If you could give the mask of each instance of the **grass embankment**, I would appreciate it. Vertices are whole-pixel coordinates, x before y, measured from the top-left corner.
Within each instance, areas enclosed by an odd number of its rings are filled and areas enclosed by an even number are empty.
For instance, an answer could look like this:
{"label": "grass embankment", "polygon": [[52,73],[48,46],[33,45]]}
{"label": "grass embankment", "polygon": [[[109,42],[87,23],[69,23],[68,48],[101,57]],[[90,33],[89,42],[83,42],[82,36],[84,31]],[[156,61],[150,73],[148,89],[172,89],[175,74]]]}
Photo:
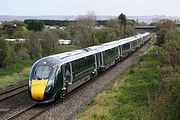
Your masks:
{"label": "grass embankment", "polygon": [[151,95],[155,93],[158,89],[160,85],[160,82],[158,77],[160,66],[160,56],[156,54],[155,50],[158,48],[153,47],[150,51],[145,54],[139,61],[132,66],[132,68],[125,72],[123,76],[118,80],[104,92],[98,95],[95,99],[92,105],[86,107],[84,111],[78,116],[74,119],[79,120],[120,120],[139,119],[148,120],[146,119],[151,119],[151,111],[150,113],[152,106],[150,105],[151,103]]}
{"label": "grass embankment", "polygon": [[6,88],[8,86],[12,85],[16,85],[17,83],[22,81],[28,79],[28,78],[30,71],[31,66],[35,60],[27,60],[23,61],[20,63],[13,64],[8,66],[4,68],[0,68],[0,90],[2,90]]}

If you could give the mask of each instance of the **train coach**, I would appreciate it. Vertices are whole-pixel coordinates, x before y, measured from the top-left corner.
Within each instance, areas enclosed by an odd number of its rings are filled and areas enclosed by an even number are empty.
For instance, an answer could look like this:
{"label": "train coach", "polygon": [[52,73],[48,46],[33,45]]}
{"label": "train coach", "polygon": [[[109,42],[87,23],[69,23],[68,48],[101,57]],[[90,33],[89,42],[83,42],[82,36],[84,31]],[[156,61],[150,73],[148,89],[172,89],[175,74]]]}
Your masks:
{"label": "train coach", "polygon": [[53,55],[43,58],[34,63],[31,69],[29,80],[29,94],[33,101],[40,103],[44,103],[54,101],[54,99],[59,97],[64,98],[68,93],[76,88],[81,85],[97,76],[99,72],[102,72],[118,62],[122,59],[142,46],[150,39],[150,33],[140,34],[135,36],[119,40],[111,42],[96,46],[92,46],[87,48]]}

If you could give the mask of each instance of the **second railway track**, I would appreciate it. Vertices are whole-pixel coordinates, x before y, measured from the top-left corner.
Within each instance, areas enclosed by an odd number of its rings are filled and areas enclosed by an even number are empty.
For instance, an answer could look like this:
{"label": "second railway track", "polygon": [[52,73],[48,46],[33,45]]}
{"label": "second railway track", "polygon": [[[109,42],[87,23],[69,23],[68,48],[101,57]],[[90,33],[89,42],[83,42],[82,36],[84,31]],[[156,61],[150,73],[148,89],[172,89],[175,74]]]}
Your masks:
{"label": "second railway track", "polygon": [[19,94],[28,90],[28,85],[29,84],[25,83],[23,84],[22,84],[18,86],[14,87],[0,93],[0,102],[12,97]]}

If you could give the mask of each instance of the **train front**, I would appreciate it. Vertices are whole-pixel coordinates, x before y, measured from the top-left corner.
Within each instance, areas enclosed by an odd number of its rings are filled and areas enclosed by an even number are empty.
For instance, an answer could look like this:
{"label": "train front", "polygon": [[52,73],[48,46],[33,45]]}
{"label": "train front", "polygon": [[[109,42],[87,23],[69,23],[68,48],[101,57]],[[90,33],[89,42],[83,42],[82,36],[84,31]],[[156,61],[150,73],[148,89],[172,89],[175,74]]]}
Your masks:
{"label": "train front", "polygon": [[49,102],[54,100],[54,96],[55,96],[54,92],[54,88],[55,74],[56,69],[55,65],[57,61],[56,61],[53,59],[44,59],[37,61],[33,66],[30,74],[29,81],[29,94],[30,96],[33,100],[34,101],[41,103],[44,103]]}

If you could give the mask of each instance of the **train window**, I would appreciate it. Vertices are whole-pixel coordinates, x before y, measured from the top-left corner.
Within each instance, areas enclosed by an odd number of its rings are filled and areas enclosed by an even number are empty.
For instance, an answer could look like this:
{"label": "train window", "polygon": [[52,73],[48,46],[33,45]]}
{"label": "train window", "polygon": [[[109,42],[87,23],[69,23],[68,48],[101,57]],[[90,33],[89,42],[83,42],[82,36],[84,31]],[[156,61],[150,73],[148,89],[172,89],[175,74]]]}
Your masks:
{"label": "train window", "polygon": [[135,40],[134,42],[133,40],[133,45],[136,46],[137,44],[137,40]]}
{"label": "train window", "polygon": [[85,60],[85,57],[72,62],[73,70],[75,73],[76,74],[81,72],[85,70],[95,64],[94,63],[95,60],[93,56],[87,56]]}
{"label": "train window", "polygon": [[49,66],[39,66],[35,68],[34,72],[33,79],[48,79],[49,78],[53,71],[53,67]]}
{"label": "train window", "polygon": [[118,50],[117,46],[116,48],[113,48],[105,51],[105,58],[109,58],[116,55],[118,51]]}
{"label": "train window", "polygon": [[130,49],[130,45],[131,44],[127,43],[122,45],[122,49],[123,51],[126,50]]}

